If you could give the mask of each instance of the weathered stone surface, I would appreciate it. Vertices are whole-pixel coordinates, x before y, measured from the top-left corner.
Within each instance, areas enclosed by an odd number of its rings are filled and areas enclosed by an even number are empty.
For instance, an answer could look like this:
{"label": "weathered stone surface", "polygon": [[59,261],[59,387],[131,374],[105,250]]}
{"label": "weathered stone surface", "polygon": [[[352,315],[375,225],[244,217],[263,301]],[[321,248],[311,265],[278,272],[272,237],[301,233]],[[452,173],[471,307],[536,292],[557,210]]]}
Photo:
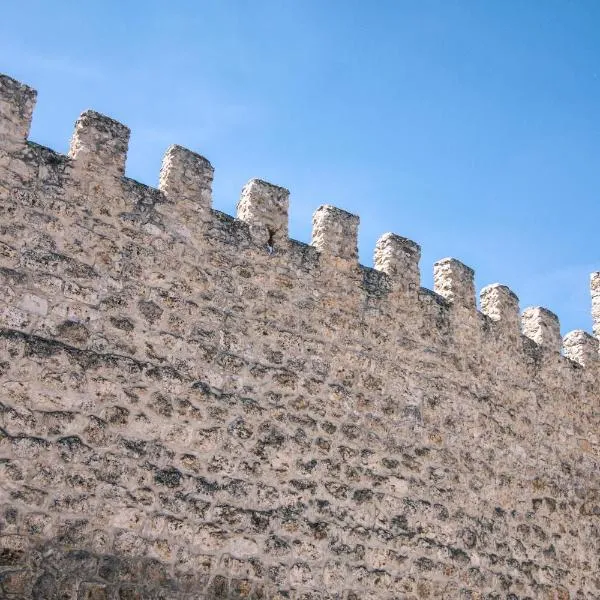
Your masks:
{"label": "weathered stone surface", "polygon": [[[567,335],[561,355],[558,320],[546,309],[529,309],[519,324],[517,297],[499,284],[482,289],[480,313],[476,308],[472,269],[451,258],[437,264],[434,292],[419,287],[419,247],[405,238],[387,234],[378,242],[374,270],[357,264],[357,216],[326,206],[315,214],[312,246],[287,239],[287,190],[254,179],[244,190],[237,220],[210,207],[212,168],[206,159],[177,146],[167,151],[159,191],[124,178],[128,129],[92,111],[79,120],[70,158],[25,141],[36,92],[6,77],[0,82],[0,303],[0,597],[10,599],[332,599],[503,598],[600,598],[599,380],[596,339],[580,331]],[[596,305],[599,278],[591,280]]]}

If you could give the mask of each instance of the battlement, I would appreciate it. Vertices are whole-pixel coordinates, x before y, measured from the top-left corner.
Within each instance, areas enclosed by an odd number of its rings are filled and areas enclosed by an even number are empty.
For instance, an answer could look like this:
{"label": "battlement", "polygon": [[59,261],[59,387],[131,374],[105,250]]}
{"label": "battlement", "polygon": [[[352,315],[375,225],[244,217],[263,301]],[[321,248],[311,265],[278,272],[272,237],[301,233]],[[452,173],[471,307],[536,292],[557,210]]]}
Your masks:
{"label": "battlement", "polygon": [[82,113],[76,123],[70,146],[69,156],[77,167],[88,175],[94,173],[104,176],[123,177],[125,173],[125,168],[130,132],[128,127],[112,119],[94,111],[89,110]]}
{"label": "battlement", "polygon": [[[90,109],[78,118],[66,157],[27,140],[37,92],[6,76],[0,76],[0,342],[0,374],[5,377],[6,407],[0,402],[0,467],[7,463],[7,488],[0,501],[54,523],[35,540],[33,557],[59,556],[66,544],[102,556],[147,556],[167,569],[169,582],[185,581],[208,597],[322,598],[317,590],[329,589],[332,598],[386,598],[391,584],[418,597],[473,597],[464,588],[498,590],[500,573],[505,591],[529,597],[588,585],[583,542],[598,508],[582,489],[597,470],[600,306],[600,272],[590,276],[594,335],[578,330],[561,337],[558,317],[542,306],[520,310],[517,294],[498,282],[481,288],[478,310],[474,270],[455,258],[444,258],[433,265],[434,290],[421,288],[420,245],[395,233],[384,233],[376,242],[372,268],[358,263],[359,216],[327,204],[314,212],[310,244],[289,239],[289,190],[256,178],[242,185],[235,218],[212,207],[213,166],[205,157],[175,144],[166,149],[156,189],[125,177],[130,128]],[[510,546],[536,520],[552,531]],[[99,567],[84,585],[116,590],[116,577],[101,579]],[[564,515],[589,527],[577,535],[564,535]],[[66,515],[70,523],[86,520],[78,535],[60,520]],[[146,562],[134,581],[148,585]],[[255,596],[233,592],[241,580]],[[220,576],[230,591],[213,591]],[[60,461],[61,469],[50,477],[52,461]],[[541,514],[541,497],[552,508]],[[493,538],[493,552],[483,545]]]}
{"label": "battlement", "polygon": [[33,111],[36,100],[37,92],[29,87],[9,77],[0,75],[0,132],[3,142],[3,146],[23,145],[28,137],[31,125]]}
{"label": "battlement", "polygon": [[[212,208],[212,183],[215,170],[206,158],[179,145],[172,145],[166,151],[161,168],[159,186],[160,200],[155,206],[175,230],[185,228],[202,237],[202,230],[214,218]],[[124,125],[91,109],[82,113],[76,123],[68,156],[75,178],[84,179],[124,180],[130,129]],[[574,345],[583,344],[587,347],[596,343],[579,335],[569,334],[566,345],[561,339],[558,318],[545,308],[527,308],[519,320],[517,296],[505,286],[494,284],[481,289],[481,314],[490,319],[496,329],[509,338],[517,339],[519,331],[543,350],[559,352],[577,362],[583,362],[582,353],[574,350]],[[236,220],[247,224],[252,244],[269,251],[290,252],[299,245],[289,245],[288,230],[289,190],[254,178],[244,186],[238,203]],[[311,243],[323,260],[332,261],[342,271],[353,264],[357,268],[359,217],[336,207],[323,205],[314,213]],[[374,269],[382,273],[405,302],[410,298],[417,302],[416,292],[420,284],[420,246],[414,242],[394,233],[386,233],[377,242],[374,255]],[[3,134],[0,150],[4,152],[24,152],[36,96],[35,90],[6,76],[0,76],[0,124]],[[447,301],[449,311],[464,310],[462,318],[467,320],[476,310],[474,270],[453,258],[446,258],[434,264],[434,292]],[[600,300],[600,275],[594,272],[591,278],[592,304],[595,331],[599,327],[600,313],[596,306]],[[454,315],[452,327],[461,328],[461,317]],[[382,295],[388,297],[387,286]]]}

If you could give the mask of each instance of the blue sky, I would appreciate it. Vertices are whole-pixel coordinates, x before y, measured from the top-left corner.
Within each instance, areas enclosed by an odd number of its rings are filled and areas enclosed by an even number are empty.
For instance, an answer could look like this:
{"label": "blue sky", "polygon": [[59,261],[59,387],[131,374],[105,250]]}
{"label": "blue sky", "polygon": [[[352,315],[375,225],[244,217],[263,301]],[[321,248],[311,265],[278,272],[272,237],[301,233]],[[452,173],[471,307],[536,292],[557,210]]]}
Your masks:
{"label": "blue sky", "polygon": [[91,107],[126,123],[132,130],[127,175],[156,186],[163,151],[171,143],[180,143],[208,157],[215,167],[214,206],[232,214],[243,183],[256,176],[291,189],[291,235],[309,242],[312,212],[323,202],[360,214],[360,261],[371,266],[375,241],[384,231],[394,231],[422,244],[422,283],[431,288],[433,262],[445,256],[456,257],[475,269],[477,289],[495,281],[509,285],[521,299],[521,307],[542,304],[559,315],[563,332],[579,327],[590,331],[588,273],[600,269],[597,235],[600,211],[600,4],[597,0],[410,1],[398,0],[265,0],[52,2],[32,0],[3,6],[0,27],[0,70],[35,87],[39,92],[31,138],[38,142],[66,152],[74,121],[81,111]]}

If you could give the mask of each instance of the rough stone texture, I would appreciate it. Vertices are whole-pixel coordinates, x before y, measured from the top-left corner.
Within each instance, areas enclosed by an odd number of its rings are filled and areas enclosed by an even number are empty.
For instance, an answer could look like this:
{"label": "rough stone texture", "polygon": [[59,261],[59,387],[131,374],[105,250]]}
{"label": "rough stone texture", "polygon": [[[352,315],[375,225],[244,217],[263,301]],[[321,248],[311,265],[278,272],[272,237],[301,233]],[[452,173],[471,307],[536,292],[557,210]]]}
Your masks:
{"label": "rough stone texture", "polygon": [[287,189],[274,185],[258,179],[252,179],[243,187],[237,207],[237,218],[249,224],[252,235],[258,245],[265,245],[271,251],[288,242],[288,227],[289,193]]}
{"label": "rough stone texture", "polygon": [[99,175],[103,177],[111,175],[118,177],[123,176],[125,172],[125,165],[130,133],[127,127],[116,121],[97,112],[88,110],[81,115],[76,124],[69,151],[69,155],[79,169],[88,173],[99,171]]}
{"label": "rough stone texture", "polygon": [[14,144],[22,145],[28,137],[34,105],[37,95],[36,91],[11,78],[5,77],[0,77],[0,136],[5,147]]}
{"label": "rough stone texture", "polygon": [[172,145],[167,149],[161,166],[159,188],[166,198],[174,203],[189,202],[196,204],[199,211],[209,211],[212,203],[212,185],[214,173],[214,169],[207,159],[187,149],[177,145]]}
{"label": "rough stone texture", "polygon": [[[542,309],[525,312],[524,336],[514,334],[516,297],[500,285],[483,293],[481,314],[474,305],[473,272],[457,261],[442,261],[436,268],[436,287],[444,296],[416,286],[416,246],[388,236],[374,270],[356,262],[357,218],[331,206],[317,211],[313,247],[288,239],[272,248],[250,232],[282,216],[265,212],[266,183],[243,197],[252,225],[208,208],[212,167],[185,149],[170,152],[161,192],[123,177],[127,129],[90,113],[77,125],[75,149],[85,144],[85,164],[37,145],[0,137],[0,376],[0,597],[9,599],[282,598],[331,600],[446,598],[456,599],[600,598],[599,373],[589,349],[598,343],[579,333],[567,339],[564,356],[558,352],[557,321]],[[0,78],[0,121],[19,134],[28,130],[33,92],[8,78]],[[207,209],[193,220],[194,199]]]}
{"label": "rough stone texture", "polygon": [[532,307],[526,309],[522,315],[522,329],[524,334],[536,342],[543,350],[553,352],[560,352],[562,344],[558,317],[549,310],[542,307]]}
{"label": "rough stone texture", "polygon": [[393,279],[397,286],[402,288],[405,292],[414,295],[419,288],[420,280],[419,262],[421,251],[420,246],[411,240],[391,233],[386,233],[380,237],[376,244],[374,255],[374,265],[376,269],[385,273]]}
{"label": "rough stone texture", "polygon": [[591,364],[599,359],[599,348],[598,339],[583,330],[575,330],[565,335],[563,339],[563,349],[564,355],[574,361],[586,366],[595,366]]}
{"label": "rough stone texture", "polygon": [[480,293],[481,312],[495,322],[496,326],[504,329],[504,332],[507,337],[518,337],[520,333],[519,300],[517,296],[506,286],[499,284],[492,284],[483,288]]}
{"label": "rough stone texture", "polygon": [[323,205],[317,209],[313,216],[312,245],[316,248],[326,257],[343,259],[355,262],[358,256],[358,249],[357,245],[359,217],[338,208],[328,205]]}
{"label": "rough stone texture", "polygon": [[434,268],[434,291],[439,294],[457,307],[469,309],[474,309],[475,303],[474,270],[453,258],[445,258],[435,263]]}

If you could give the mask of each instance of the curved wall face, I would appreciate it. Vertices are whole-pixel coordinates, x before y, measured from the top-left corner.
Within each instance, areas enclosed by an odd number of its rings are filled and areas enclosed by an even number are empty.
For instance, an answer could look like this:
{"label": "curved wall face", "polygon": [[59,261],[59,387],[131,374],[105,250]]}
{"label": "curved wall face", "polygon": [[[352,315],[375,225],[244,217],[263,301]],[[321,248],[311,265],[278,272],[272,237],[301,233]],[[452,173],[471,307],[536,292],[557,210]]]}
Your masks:
{"label": "curved wall face", "polygon": [[501,285],[485,288],[477,311],[471,269],[450,258],[435,264],[435,293],[419,287],[419,246],[389,233],[377,242],[374,270],[357,264],[357,217],[329,206],[315,213],[312,246],[287,239],[288,190],[254,179],[243,189],[236,219],[210,209],[212,168],[207,160],[175,145],[166,152],[158,191],[123,177],[129,130],[98,113],[86,112],[78,121],[68,157],[26,141],[35,93],[7,77],[0,77],[0,373],[0,596],[7,598],[164,599],[203,598],[394,599],[439,598],[599,598],[600,491],[597,339],[578,331],[561,340],[556,316],[542,308],[529,309],[519,318],[517,297]]}

